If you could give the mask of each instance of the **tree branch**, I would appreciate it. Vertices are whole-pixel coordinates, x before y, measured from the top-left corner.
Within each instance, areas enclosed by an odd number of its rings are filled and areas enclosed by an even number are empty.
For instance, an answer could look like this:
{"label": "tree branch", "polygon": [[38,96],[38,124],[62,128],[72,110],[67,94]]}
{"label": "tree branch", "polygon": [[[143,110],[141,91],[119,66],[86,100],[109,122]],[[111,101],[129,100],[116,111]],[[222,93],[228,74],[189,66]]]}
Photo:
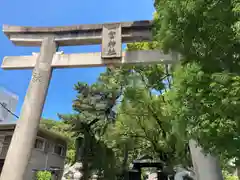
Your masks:
{"label": "tree branch", "polygon": [[[149,110],[152,114],[155,119],[156,119],[157,123],[162,130],[163,134],[163,137],[166,138],[166,132],[164,131],[163,124],[160,119],[159,119],[157,115],[154,111],[150,105],[147,106]],[[140,71],[139,73],[140,75],[142,80],[145,85],[146,88],[149,89],[149,87],[147,83],[144,78],[144,76]],[[149,95],[152,101],[152,95],[150,91],[149,90]],[[162,80],[166,78],[168,75],[167,75],[163,77]]]}

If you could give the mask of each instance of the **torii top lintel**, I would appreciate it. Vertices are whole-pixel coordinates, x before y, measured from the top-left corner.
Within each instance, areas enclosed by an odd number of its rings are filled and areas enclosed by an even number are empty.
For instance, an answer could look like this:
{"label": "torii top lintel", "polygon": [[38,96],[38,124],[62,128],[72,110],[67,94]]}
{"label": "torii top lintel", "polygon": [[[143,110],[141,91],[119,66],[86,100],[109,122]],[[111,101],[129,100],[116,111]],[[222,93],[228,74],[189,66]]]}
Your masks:
{"label": "torii top lintel", "polygon": [[81,25],[70,26],[48,27],[39,27],[17,26],[3,25],[3,31],[8,37],[15,45],[24,46],[40,46],[42,41],[43,37],[50,36],[54,36],[56,43],[60,46],[85,45],[101,44],[102,40],[102,30],[104,25],[114,25],[118,24],[121,25],[122,42],[125,43],[140,41],[149,41],[152,39],[152,35],[151,31],[152,27],[152,21],[145,20],[147,21],[120,22],[116,23],[95,24]]}

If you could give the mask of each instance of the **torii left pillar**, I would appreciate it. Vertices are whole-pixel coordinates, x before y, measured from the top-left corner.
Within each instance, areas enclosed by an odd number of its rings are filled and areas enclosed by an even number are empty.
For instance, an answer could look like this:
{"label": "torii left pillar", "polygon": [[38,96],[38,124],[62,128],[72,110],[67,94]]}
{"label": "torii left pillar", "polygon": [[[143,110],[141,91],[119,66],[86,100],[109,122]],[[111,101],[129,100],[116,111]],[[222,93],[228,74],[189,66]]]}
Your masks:
{"label": "torii left pillar", "polygon": [[21,113],[12,138],[12,141],[9,147],[8,151],[3,168],[1,174],[1,180],[23,180],[25,171],[28,164],[35,139],[38,129],[39,123],[47,93],[49,84],[51,78],[52,70],[51,66],[53,57],[56,51],[56,44],[53,37],[45,37],[42,42],[41,46],[40,55],[39,55],[35,66],[33,72],[31,81],[29,85],[27,93],[24,100]]}

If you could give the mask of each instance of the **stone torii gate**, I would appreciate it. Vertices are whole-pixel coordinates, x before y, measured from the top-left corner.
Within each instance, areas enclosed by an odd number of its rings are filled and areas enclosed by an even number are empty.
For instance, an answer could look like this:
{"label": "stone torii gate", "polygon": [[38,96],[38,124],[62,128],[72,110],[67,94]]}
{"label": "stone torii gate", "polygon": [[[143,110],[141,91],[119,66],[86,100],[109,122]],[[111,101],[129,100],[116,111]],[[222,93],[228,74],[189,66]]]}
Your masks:
{"label": "stone torii gate", "polygon": [[[159,51],[142,51],[122,52],[122,43],[126,43],[140,41],[151,41],[151,21],[138,21],[136,22],[130,22],[84,25],[57,27],[28,27],[3,25],[3,31],[15,45],[24,46],[41,46],[40,53],[29,56],[5,57],[2,63],[2,69],[26,69],[33,68],[32,77],[24,101],[19,119],[12,138],[1,175],[1,180],[24,180],[24,174],[29,160],[36,136],[49,84],[51,78],[52,68],[59,68],[87,67],[102,66],[112,64],[157,63],[161,62],[170,63],[178,59],[178,55],[173,53],[165,55]],[[102,53],[73,54],[63,54],[55,52],[59,46],[82,45],[90,45],[94,44],[102,44]]]}
{"label": "stone torii gate", "polygon": [[[55,27],[35,27],[13,26],[3,25],[3,31],[14,44],[20,46],[41,46],[40,53],[36,53],[31,56],[4,57],[1,68],[6,69],[33,69],[32,76],[23,104],[20,116],[16,126],[0,177],[1,180],[24,180],[24,173],[27,167],[36,136],[48,88],[50,81],[53,68],[93,67],[117,64],[115,65],[142,63],[162,63],[171,64],[179,59],[180,55],[176,53],[164,54],[158,50],[150,51],[138,51],[122,52],[122,43],[138,42],[143,41],[151,41],[151,35],[152,21],[137,21],[135,22],[128,22],[84,25]],[[65,54],[56,52],[59,46],[88,45],[94,44],[101,44],[102,48],[101,53]],[[204,177],[202,180],[218,180],[220,179],[204,171],[210,167],[207,162],[199,161],[205,158],[192,156],[194,160],[199,162],[199,168],[200,174],[209,174],[208,178]],[[217,167],[213,165],[210,170]]]}

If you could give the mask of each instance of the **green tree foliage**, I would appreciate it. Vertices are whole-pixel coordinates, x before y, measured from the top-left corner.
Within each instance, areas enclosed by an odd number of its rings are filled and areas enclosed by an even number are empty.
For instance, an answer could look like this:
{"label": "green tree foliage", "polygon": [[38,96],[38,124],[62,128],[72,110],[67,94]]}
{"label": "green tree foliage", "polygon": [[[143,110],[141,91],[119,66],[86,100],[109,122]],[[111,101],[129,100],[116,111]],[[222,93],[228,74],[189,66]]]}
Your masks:
{"label": "green tree foliage", "polygon": [[[116,174],[122,174],[126,171],[133,160],[144,155],[150,155],[155,158],[163,160],[169,166],[173,166],[179,163],[183,163],[187,156],[186,143],[179,138],[173,130],[165,110],[165,101],[163,93],[167,88],[162,81],[170,76],[163,65],[150,65],[148,66],[130,66],[115,68],[107,68],[106,72],[100,75],[99,80],[94,84],[90,86],[79,82],[75,87],[77,93],[77,97],[73,103],[73,107],[76,113],[68,115],[60,115],[62,125],[69,129],[74,140],[81,139],[80,145],[82,150],[79,155],[84,167],[82,171],[84,175],[83,179],[88,179],[94,172],[105,178],[113,179]],[[149,44],[136,44],[127,45],[129,49],[149,49]],[[51,120],[44,124],[46,128],[59,130]],[[185,164],[189,165],[187,160]]]}
{"label": "green tree foliage", "polygon": [[188,64],[184,66],[179,66],[174,73],[174,81],[172,90],[168,94],[169,105],[168,109],[172,115],[178,129],[189,138],[195,138],[206,150],[225,157],[228,159],[239,157],[239,148],[240,142],[239,138],[240,132],[239,126],[240,118],[239,120],[240,84],[240,77],[229,73],[205,73],[199,64],[193,63],[195,64]]}
{"label": "green tree foliage", "polygon": [[[139,65],[135,66],[124,66],[119,68],[115,68],[106,75],[101,75],[107,79],[107,77],[111,79],[111,82],[123,87],[122,98],[117,110],[117,118],[116,123],[108,128],[106,140],[108,145],[114,149],[116,154],[121,157],[119,165],[126,169],[131,161],[143,155],[149,155],[157,159],[161,159],[163,161],[169,166],[173,166],[179,163],[189,165],[188,150],[185,141],[178,137],[176,133],[173,131],[170,119],[165,108],[166,104],[163,92],[167,92],[168,85],[164,85],[164,81],[170,83],[171,78],[167,67],[160,65]],[[157,42],[151,43],[138,43],[128,44],[127,50],[140,50],[153,49],[157,48]]]}
{"label": "green tree foliage", "polygon": [[[224,162],[234,157],[239,157],[239,109],[238,111],[240,81],[239,77],[240,43],[239,36],[240,4],[238,0],[212,0],[208,1],[196,0],[155,0],[156,13],[155,16],[154,29],[155,37],[165,52],[170,51],[176,51],[182,54],[181,64],[174,69],[172,90],[166,94],[168,105],[169,114],[171,114],[173,123],[180,134],[187,138],[193,138],[199,142],[206,151],[214,153],[222,157]],[[235,162],[239,165],[238,161]]]}
{"label": "green tree foliage", "polygon": [[211,0],[207,1],[199,0],[155,0],[156,16],[154,33],[162,48],[166,51],[172,50],[181,53],[184,58],[183,62],[193,62],[191,61],[201,62],[201,64],[205,70],[212,72],[227,70],[227,71],[239,73],[239,57],[240,59],[239,51],[240,47],[239,34],[239,30],[240,4],[238,0]]}

